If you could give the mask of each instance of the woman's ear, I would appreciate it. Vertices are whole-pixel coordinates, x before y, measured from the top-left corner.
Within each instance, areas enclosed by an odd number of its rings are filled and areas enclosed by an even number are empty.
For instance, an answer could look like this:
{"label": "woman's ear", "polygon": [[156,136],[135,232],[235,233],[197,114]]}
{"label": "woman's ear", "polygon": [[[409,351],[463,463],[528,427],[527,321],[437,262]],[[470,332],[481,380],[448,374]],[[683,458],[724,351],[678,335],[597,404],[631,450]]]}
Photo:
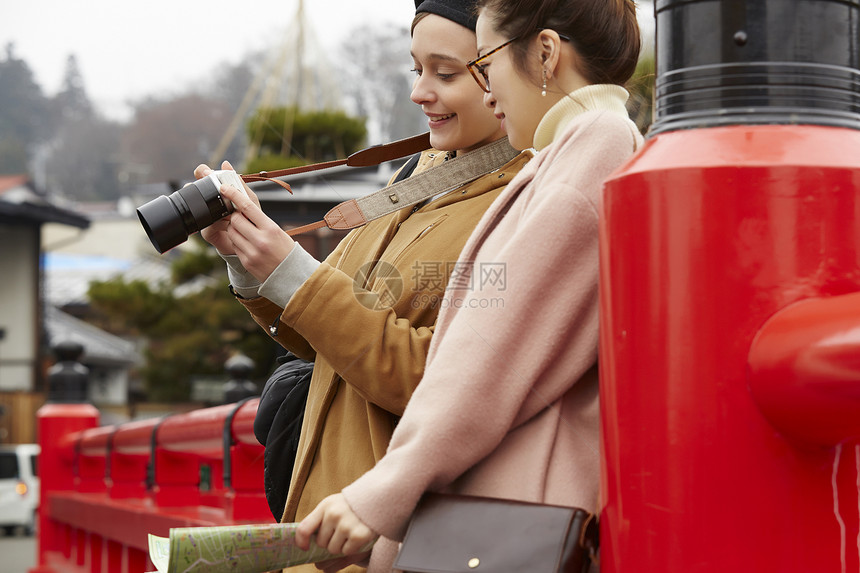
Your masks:
{"label": "woman's ear", "polygon": [[562,41],[557,32],[550,29],[543,29],[538,33],[537,41],[541,65],[546,72],[548,78],[552,77],[559,61]]}

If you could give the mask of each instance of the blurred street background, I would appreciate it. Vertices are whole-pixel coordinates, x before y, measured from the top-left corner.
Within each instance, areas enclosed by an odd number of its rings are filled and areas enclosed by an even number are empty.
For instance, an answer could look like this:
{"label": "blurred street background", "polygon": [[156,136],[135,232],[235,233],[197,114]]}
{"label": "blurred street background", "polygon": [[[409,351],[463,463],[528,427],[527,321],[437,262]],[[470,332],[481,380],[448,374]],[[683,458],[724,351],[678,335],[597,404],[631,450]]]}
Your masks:
{"label": "blurred street background", "polygon": [[24,536],[19,533],[12,536],[0,534],[0,556],[2,556],[2,563],[0,563],[0,569],[5,573],[27,573],[29,569],[35,565],[36,557],[36,538],[32,536]]}
{"label": "blurred street background", "polygon": [[[342,158],[362,148],[427,131],[427,118],[409,98],[413,79],[409,29],[414,13],[413,0],[262,1],[243,7],[222,0],[156,1],[136,6],[96,0],[85,5],[33,0],[5,3],[0,26],[0,255],[6,279],[0,306],[0,443],[35,442],[35,413],[49,395],[51,376],[82,373],[86,400],[98,407],[103,426],[225,403],[227,388],[261,389],[281,350],[228,293],[225,266],[214,250],[196,236],[161,256],[150,243],[134,210],[185,185],[198,164],[220,165],[226,158],[239,172],[250,173]],[[278,188],[256,187],[264,211],[285,229],[319,220],[332,206],[382,188],[403,160],[366,168],[344,168],[290,178],[293,196]],[[629,112],[644,132],[650,123],[653,79],[653,2],[639,1],[644,48],[637,74],[630,83]],[[304,249],[321,261],[345,234],[324,228],[298,237]]]}

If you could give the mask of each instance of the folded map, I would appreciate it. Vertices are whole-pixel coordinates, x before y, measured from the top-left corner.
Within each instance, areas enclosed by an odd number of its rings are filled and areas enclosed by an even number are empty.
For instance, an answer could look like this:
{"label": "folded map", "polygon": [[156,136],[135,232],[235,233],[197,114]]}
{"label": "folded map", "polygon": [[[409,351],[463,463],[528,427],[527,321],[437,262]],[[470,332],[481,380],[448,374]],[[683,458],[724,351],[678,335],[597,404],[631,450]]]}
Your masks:
{"label": "folded map", "polygon": [[[313,563],[339,557],[316,545],[312,539],[309,550],[300,549],[295,542],[296,523],[283,524],[266,524],[205,527],[171,528],[167,539],[149,534],[149,547],[150,559],[160,573],[264,573],[307,563]],[[372,542],[361,550],[366,551],[372,546]]]}

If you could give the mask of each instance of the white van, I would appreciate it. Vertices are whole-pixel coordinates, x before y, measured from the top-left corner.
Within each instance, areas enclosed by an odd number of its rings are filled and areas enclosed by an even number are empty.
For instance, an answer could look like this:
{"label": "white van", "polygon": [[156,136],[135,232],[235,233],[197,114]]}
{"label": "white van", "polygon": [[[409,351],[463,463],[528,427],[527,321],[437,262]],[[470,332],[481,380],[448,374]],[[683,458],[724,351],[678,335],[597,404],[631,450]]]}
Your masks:
{"label": "white van", "polygon": [[40,446],[36,444],[19,444],[17,445],[0,445],[0,525],[7,536],[13,534],[16,528],[22,527],[27,535],[34,533],[36,527],[40,493],[38,473],[38,456],[40,452]]}

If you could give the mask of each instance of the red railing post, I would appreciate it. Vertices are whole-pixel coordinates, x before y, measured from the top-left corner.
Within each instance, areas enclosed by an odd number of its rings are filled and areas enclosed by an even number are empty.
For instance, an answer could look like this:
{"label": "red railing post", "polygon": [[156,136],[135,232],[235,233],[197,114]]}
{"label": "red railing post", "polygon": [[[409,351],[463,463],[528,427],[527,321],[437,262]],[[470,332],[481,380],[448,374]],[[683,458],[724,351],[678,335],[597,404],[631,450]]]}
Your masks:
{"label": "red railing post", "polygon": [[152,442],[154,429],[160,422],[161,418],[153,418],[144,420],[131,422],[120,425],[112,437],[110,452],[110,472],[109,495],[112,499],[146,498],[147,493],[147,485],[148,469],[151,459]]}
{"label": "red railing post", "polygon": [[229,455],[229,466],[226,457],[224,461],[225,473],[229,468],[229,473],[224,476],[229,475],[228,496],[227,514],[231,519],[238,520],[255,519],[259,521],[272,520],[262,485],[264,447],[257,441],[253,431],[253,424],[260,399],[252,399],[241,404],[235,411],[230,424],[231,443],[224,445],[230,449],[225,451],[225,456]]}
{"label": "red railing post", "polygon": [[219,458],[223,456],[222,437],[224,420],[233,406],[226,405],[193,411],[164,418],[156,429],[153,455],[154,471],[153,498],[158,507],[200,506],[200,493],[199,489],[201,458]]}
{"label": "red railing post", "polygon": [[99,414],[96,408],[88,404],[54,404],[48,403],[41,407],[37,413],[38,440],[41,448],[39,459],[40,491],[39,533],[37,548],[37,565],[29,572],[40,573],[51,569],[45,569],[47,552],[66,552],[69,547],[67,527],[51,518],[51,494],[60,491],[71,491],[75,489],[76,474],[72,471],[74,460],[74,450],[68,442],[69,436],[81,430],[98,426]]}
{"label": "red railing post", "polygon": [[103,492],[107,489],[106,484],[109,444],[111,437],[116,430],[115,426],[103,426],[82,432],[77,442],[77,464],[79,481],[76,488],[79,492]]}

